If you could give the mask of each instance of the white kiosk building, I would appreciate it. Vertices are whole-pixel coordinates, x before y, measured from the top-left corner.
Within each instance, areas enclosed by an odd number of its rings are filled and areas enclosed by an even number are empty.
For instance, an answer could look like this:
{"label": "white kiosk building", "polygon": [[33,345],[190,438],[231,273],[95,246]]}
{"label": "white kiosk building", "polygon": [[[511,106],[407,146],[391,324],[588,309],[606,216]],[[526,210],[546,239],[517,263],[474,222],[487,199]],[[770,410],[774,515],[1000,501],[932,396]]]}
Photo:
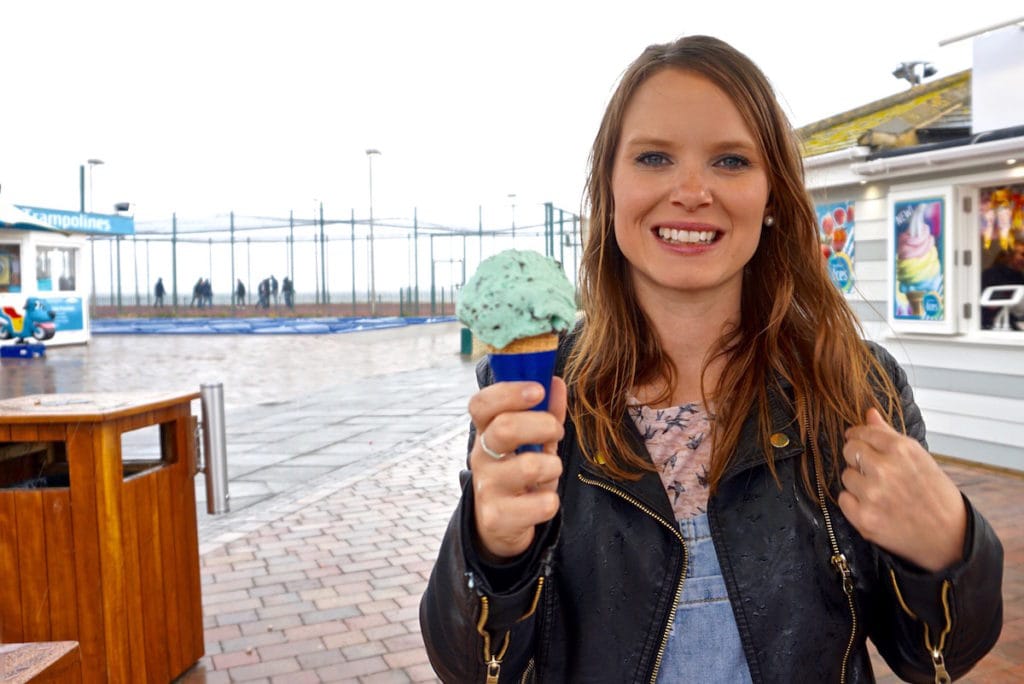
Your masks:
{"label": "white kiosk building", "polygon": [[[930,448],[937,454],[1024,472],[1024,330],[1008,325],[1005,307],[1013,305],[1012,292],[1003,297],[983,296],[983,272],[997,261],[1003,262],[1024,239],[1024,17],[1020,22],[974,38],[974,69],[913,86],[905,92],[800,128],[809,190],[816,201],[822,245],[833,278],[859,316],[867,336],[884,346],[905,366],[929,429]],[[999,299],[1003,306],[984,306]]]}
{"label": "white kiosk building", "polygon": [[55,312],[56,335],[46,345],[83,344],[89,340],[91,284],[92,278],[88,235],[130,235],[134,233],[134,220],[126,216],[94,214],[12,205],[0,205],[0,311],[9,308],[23,314],[27,297],[43,298]]}

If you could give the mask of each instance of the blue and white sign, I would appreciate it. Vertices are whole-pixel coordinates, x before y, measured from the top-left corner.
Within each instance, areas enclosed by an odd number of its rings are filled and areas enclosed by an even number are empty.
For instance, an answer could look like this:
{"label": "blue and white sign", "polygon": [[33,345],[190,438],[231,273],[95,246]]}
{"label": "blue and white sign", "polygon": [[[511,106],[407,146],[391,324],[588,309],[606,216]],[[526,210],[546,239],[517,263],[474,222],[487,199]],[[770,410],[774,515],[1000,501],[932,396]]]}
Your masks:
{"label": "blue and white sign", "polygon": [[83,305],[81,297],[47,297],[43,298],[56,314],[54,321],[57,332],[83,330],[84,326],[83,315]]}
{"label": "blue and white sign", "polygon": [[16,205],[19,209],[44,222],[58,229],[70,232],[109,235],[134,235],[134,218],[127,216],[85,213]]}
{"label": "blue and white sign", "polygon": [[835,252],[827,260],[828,271],[834,284],[844,293],[848,293],[852,292],[854,283],[854,272],[852,262],[849,256],[843,252]]}

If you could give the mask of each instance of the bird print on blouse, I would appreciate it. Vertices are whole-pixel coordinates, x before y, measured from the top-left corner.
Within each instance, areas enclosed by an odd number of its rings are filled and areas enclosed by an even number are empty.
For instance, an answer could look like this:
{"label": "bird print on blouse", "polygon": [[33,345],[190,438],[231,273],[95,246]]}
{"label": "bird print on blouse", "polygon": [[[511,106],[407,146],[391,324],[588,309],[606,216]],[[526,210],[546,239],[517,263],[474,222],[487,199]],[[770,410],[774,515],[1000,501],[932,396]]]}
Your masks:
{"label": "bird print on blouse", "polygon": [[648,451],[665,487],[667,495],[677,519],[688,519],[706,512],[709,493],[709,474],[711,449],[710,426],[711,417],[700,402],[695,402],[669,408],[653,409],[631,398],[628,405],[628,412],[645,441]]}

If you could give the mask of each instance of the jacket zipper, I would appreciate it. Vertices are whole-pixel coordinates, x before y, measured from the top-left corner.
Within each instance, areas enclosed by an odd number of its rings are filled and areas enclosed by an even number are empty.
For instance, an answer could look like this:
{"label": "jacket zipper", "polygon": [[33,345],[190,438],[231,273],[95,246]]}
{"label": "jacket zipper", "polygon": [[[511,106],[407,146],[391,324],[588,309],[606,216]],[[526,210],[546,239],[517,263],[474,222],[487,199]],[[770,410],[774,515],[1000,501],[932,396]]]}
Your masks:
{"label": "jacket zipper", "polygon": [[678,582],[669,618],[664,629],[650,680],[651,684],[655,684],[663,658],[680,599],[688,568],[688,552],[685,541],[678,527],[669,524],[657,514],[645,505],[624,491],[604,482],[586,477],[578,472],[578,479],[583,483],[598,487],[618,496],[631,504],[671,531],[681,544],[683,552],[683,566]]}
{"label": "jacket zipper", "polygon": [[[822,510],[833,553],[831,563],[833,567],[841,576],[852,619],[852,630],[843,659],[841,673],[841,684],[845,683],[848,661],[853,648],[857,629],[857,618],[855,608],[852,575],[845,556],[840,552],[824,497],[823,475],[815,466],[815,478],[819,504]],[[943,584],[941,597],[946,619],[946,624],[937,644],[932,644],[927,623],[924,624],[924,644],[935,670],[935,684],[950,684],[951,680],[945,667],[943,651],[946,637],[951,630],[951,616],[948,600],[948,595],[951,585],[947,579]],[[908,608],[901,595],[894,573],[890,570],[891,580],[901,607],[911,618],[920,619]],[[818,453],[816,443],[810,439],[809,420],[805,413],[805,430],[813,453],[824,468],[824,462]]]}
{"label": "jacket zipper", "polygon": [[[483,641],[483,653],[486,670],[485,684],[497,684],[499,680],[501,665],[510,643],[510,631],[506,631],[503,644],[498,653],[492,653],[490,632],[485,628],[489,615],[489,600],[485,595],[480,595],[481,613],[477,625],[477,630]],[[532,616],[536,610],[544,584],[546,578],[542,575],[538,578],[537,586],[532,603],[527,612],[515,622],[521,622]],[[532,669],[533,662],[531,658],[530,664]]]}
{"label": "jacket zipper", "polygon": [[844,653],[841,665],[841,671],[840,684],[846,684],[848,662],[854,646],[858,628],[858,624],[854,598],[854,585],[852,575],[845,555],[840,550],[824,495],[823,475],[817,465],[824,467],[824,462],[818,453],[817,444],[811,437],[809,416],[805,415],[805,433],[816,461],[814,465],[816,487],[819,506],[822,512],[832,552],[830,562],[833,568],[841,577],[843,591],[846,596],[851,618],[851,632]]}
{"label": "jacket zipper", "polygon": [[481,608],[481,614],[477,624],[477,631],[483,639],[483,652],[486,669],[486,684],[497,684],[499,680],[501,662],[508,647],[510,635],[507,631],[503,646],[497,654],[491,653],[491,643],[490,634],[485,628],[486,623],[489,616],[489,599],[485,596],[480,596]]}
{"label": "jacket zipper", "polygon": [[535,667],[535,662],[532,657],[529,662],[520,679],[520,684],[526,684],[532,680]]}
{"label": "jacket zipper", "polygon": [[890,578],[899,604],[904,612],[912,618],[922,622],[924,626],[924,645],[930,656],[935,672],[935,684],[948,684],[952,681],[944,664],[944,655],[945,641],[952,628],[952,620],[949,602],[949,593],[952,587],[950,580],[944,580],[942,585],[941,596],[946,625],[940,634],[937,645],[932,643],[928,624],[919,618],[904,601],[895,576],[895,572],[890,568]]}

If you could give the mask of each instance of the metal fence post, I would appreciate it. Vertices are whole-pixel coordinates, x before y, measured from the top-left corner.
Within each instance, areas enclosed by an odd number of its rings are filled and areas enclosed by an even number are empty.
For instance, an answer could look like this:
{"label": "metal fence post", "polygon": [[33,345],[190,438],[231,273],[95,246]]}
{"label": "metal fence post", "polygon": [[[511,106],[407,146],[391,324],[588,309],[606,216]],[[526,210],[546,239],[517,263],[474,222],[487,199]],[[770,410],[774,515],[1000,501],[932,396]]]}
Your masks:
{"label": "metal fence post", "polygon": [[216,515],[229,512],[228,473],[227,468],[226,431],[224,417],[223,384],[201,384],[201,395],[204,453],[204,471],[206,486],[207,513]]}

